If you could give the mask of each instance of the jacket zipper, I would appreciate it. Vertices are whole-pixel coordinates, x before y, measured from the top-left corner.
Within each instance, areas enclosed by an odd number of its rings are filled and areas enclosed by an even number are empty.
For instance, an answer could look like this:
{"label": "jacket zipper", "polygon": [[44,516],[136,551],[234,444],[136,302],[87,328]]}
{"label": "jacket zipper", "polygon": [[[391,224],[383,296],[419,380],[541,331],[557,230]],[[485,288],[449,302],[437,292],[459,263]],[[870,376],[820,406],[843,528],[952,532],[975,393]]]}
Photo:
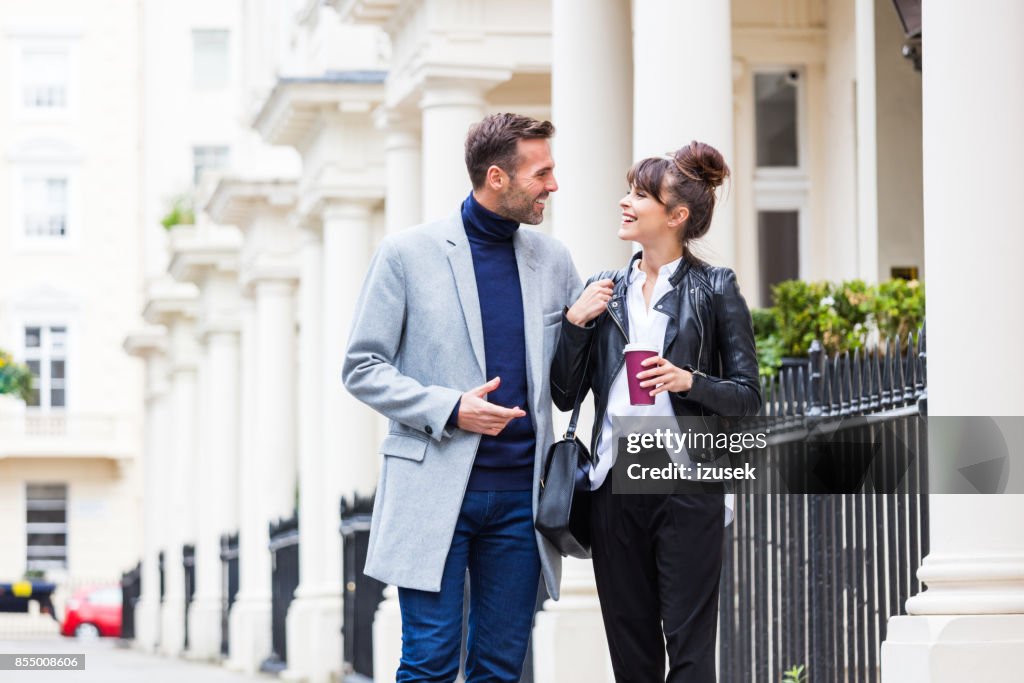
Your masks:
{"label": "jacket zipper", "polygon": [[699,329],[700,337],[698,356],[695,363],[696,367],[695,374],[704,374],[700,369],[700,361],[702,357],[702,353],[704,337],[704,328],[702,319],[700,313],[700,299],[697,293],[697,289],[696,287],[692,290],[694,302],[694,308],[697,319]]}
{"label": "jacket zipper", "polygon": [[[694,298],[694,308],[698,322],[700,338],[698,353],[694,375],[701,375],[706,377],[705,373],[700,370],[700,364],[702,353],[704,338],[704,328],[702,319],[700,313],[700,300],[696,286],[693,290]],[[701,418],[706,430],[709,430],[704,413],[703,406],[699,404]]]}

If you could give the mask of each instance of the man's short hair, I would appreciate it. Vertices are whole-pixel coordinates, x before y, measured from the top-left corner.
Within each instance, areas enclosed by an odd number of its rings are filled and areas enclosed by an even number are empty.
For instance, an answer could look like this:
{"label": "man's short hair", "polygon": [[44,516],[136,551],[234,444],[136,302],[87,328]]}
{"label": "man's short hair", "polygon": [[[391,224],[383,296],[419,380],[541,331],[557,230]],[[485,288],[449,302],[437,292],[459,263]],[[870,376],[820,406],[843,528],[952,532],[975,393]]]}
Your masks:
{"label": "man's short hair", "polygon": [[509,113],[502,113],[488,116],[470,128],[465,142],[465,159],[468,172],[474,189],[479,189],[485,182],[487,169],[495,164],[513,178],[519,162],[517,146],[519,140],[540,139],[550,139],[556,130],[551,122],[537,120],[530,117]]}

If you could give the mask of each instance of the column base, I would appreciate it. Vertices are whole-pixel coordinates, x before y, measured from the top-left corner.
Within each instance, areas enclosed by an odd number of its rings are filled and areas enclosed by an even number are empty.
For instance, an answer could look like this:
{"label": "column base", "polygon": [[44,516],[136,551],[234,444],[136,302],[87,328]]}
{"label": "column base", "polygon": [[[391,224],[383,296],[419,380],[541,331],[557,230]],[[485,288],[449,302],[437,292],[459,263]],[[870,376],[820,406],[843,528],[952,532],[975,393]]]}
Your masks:
{"label": "column base", "polygon": [[258,672],[261,662],[268,657],[272,648],[271,619],[271,604],[269,598],[245,598],[239,597],[233,606],[229,618],[230,657],[226,665],[230,669],[251,674]]}
{"label": "column base", "polygon": [[592,682],[609,681],[613,679],[599,603],[590,563],[566,558],[563,565],[564,571],[560,601],[548,600],[536,617],[533,636],[534,683],[558,683],[575,680]]}
{"label": "column base", "polygon": [[402,623],[397,588],[389,585],[384,592],[384,598],[376,610],[373,626],[373,663],[375,679],[383,681],[391,680],[397,671],[401,660],[402,642]]}
{"label": "column base", "polygon": [[288,611],[286,623],[288,655],[288,668],[280,674],[280,678],[287,681],[310,683],[330,683],[339,679],[342,654],[342,596],[333,592],[317,591],[304,592],[300,585]]}
{"label": "column base", "polygon": [[221,611],[222,607],[220,598],[206,596],[196,598],[191,605],[188,616],[189,632],[189,641],[188,658],[193,660],[206,661],[218,661],[220,657],[221,631]]}
{"label": "column base", "polygon": [[185,604],[184,596],[165,596],[160,615],[160,639],[159,652],[164,655],[178,657],[184,650]]}
{"label": "column base", "polygon": [[134,613],[135,625],[135,648],[147,653],[154,653],[160,641],[161,613],[161,606],[157,598],[144,595],[136,604]]}
{"label": "column base", "polygon": [[939,615],[894,617],[889,620],[887,636],[881,651],[882,683],[961,683],[965,681],[986,681],[990,683],[1008,683],[1019,681],[1024,665],[1024,614],[1008,615]]}

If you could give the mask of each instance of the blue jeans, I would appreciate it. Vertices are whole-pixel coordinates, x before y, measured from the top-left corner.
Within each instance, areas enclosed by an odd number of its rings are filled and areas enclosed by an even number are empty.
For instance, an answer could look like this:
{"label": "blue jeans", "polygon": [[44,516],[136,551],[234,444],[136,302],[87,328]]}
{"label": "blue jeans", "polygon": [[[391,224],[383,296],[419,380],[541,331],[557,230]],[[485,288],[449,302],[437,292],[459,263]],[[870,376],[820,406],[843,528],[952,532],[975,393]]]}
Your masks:
{"label": "blue jeans", "polygon": [[402,656],[396,679],[398,683],[418,682],[447,683],[455,680],[459,669],[463,615],[464,578],[468,567],[470,575],[470,598],[465,675],[467,683],[519,682],[530,636],[538,587],[540,563],[532,515],[532,491],[467,491],[462,506],[444,569],[440,593],[399,588],[403,638]]}

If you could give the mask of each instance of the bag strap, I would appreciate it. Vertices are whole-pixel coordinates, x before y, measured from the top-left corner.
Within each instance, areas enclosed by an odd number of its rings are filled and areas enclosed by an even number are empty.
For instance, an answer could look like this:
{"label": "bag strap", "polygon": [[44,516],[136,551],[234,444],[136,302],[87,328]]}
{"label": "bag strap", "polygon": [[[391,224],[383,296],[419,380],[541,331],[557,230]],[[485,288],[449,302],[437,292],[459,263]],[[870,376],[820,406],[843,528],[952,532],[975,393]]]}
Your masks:
{"label": "bag strap", "polygon": [[579,390],[578,390],[573,411],[569,423],[563,438],[569,440],[574,439],[582,401],[580,395],[582,387],[582,382]]}
{"label": "bag strap", "polygon": [[[569,423],[563,438],[567,440],[571,440],[575,438],[576,429],[583,397],[582,394],[583,383],[581,380],[574,402],[574,406]],[[595,340],[591,339],[587,351],[587,355],[584,364],[584,373],[589,367],[589,361]]]}
{"label": "bag strap", "polygon": [[[582,401],[581,392],[584,383],[581,382],[574,401],[574,408],[567,428],[563,438],[569,440],[574,439]],[[591,281],[603,279],[613,279],[613,286],[618,283],[622,276],[622,272],[619,269],[614,271],[603,271],[593,278]],[[594,342],[592,339],[587,349],[587,355],[584,365],[585,372],[589,365],[589,360]]]}

